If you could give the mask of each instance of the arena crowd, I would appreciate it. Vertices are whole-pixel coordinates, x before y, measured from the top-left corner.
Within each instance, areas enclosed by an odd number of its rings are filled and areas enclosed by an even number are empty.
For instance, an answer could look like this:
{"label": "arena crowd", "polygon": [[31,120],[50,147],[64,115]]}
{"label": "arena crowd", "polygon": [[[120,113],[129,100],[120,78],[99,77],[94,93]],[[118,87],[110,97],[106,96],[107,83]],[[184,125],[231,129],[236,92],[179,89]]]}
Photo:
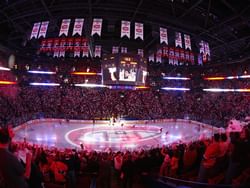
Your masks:
{"label": "arena crowd", "polygon": [[136,119],[152,119],[175,118],[182,118],[195,120],[221,127],[226,126],[228,121],[234,118],[241,120],[250,115],[249,95],[242,93],[216,93],[194,92],[168,92],[157,90],[138,90],[134,91],[128,90],[89,89],[74,87],[23,87],[12,89],[11,94],[15,93],[15,96],[9,95],[4,95],[5,90],[1,90],[0,101],[0,119],[2,125],[6,124],[18,125],[32,119],[43,118],[87,119],[109,119],[112,115],[126,117]]}
{"label": "arena crowd", "polygon": [[213,184],[232,184],[235,186],[241,185],[245,186],[249,185],[250,179],[250,153],[248,149],[250,146],[250,125],[244,127],[241,132],[236,132],[216,134],[212,139],[200,140],[189,143],[177,143],[166,146],[144,150],[139,148],[133,151],[117,152],[108,149],[104,152],[88,151],[83,148],[80,150],[68,149],[62,150],[35,145],[30,145],[24,141],[19,143],[12,143],[11,138],[13,134],[10,129],[0,128],[0,160],[1,172],[0,185],[3,187],[14,188],[41,188],[50,185],[64,185],[64,187],[76,188],[80,181],[85,178],[84,185],[91,188],[98,187],[102,188],[115,187],[131,187],[139,183],[145,187],[149,186],[145,181],[145,177],[148,178],[159,175],[159,177],[165,176]]}

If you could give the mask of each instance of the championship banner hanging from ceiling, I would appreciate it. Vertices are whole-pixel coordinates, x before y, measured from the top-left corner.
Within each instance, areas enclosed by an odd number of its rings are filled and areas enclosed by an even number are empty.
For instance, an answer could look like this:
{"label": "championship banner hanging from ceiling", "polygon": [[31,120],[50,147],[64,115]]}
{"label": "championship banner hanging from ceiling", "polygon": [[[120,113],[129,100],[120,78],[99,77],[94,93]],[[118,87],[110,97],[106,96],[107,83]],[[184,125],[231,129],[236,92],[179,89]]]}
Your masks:
{"label": "championship banner hanging from ceiling", "polygon": [[101,46],[100,45],[96,45],[95,48],[94,58],[95,57],[101,57]]}
{"label": "championship banner hanging from ceiling", "polygon": [[200,45],[200,53],[203,54],[205,53],[204,45],[204,41],[202,39],[199,45]]}
{"label": "championship banner hanging from ceiling", "polygon": [[189,62],[190,60],[190,55],[189,51],[185,51],[185,61]]}
{"label": "championship banner hanging from ceiling", "polygon": [[77,34],[81,36],[82,36],[82,32],[84,21],[84,19],[82,18],[76,18],[74,24],[73,32],[72,36],[75,36]]}
{"label": "championship banner hanging from ceiling", "polygon": [[64,34],[66,36],[68,36],[69,27],[70,25],[71,19],[63,19],[61,25],[59,36],[62,36]]}
{"label": "championship banner hanging from ceiling", "polygon": [[180,49],[180,59],[181,61],[185,61],[185,50],[184,49]]}
{"label": "championship banner hanging from ceiling", "polygon": [[165,42],[168,46],[168,38],[167,29],[165,28],[160,27],[160,42],[161,44]]}
{"label": "championship banner hanging from ceiling", "polygon": [[63,38],[60,42],[60,46],[59,57],[65,57],[66,43],[66,39]]}
{"label": "championship banner hanging from ceiling", "polygon": [[51,52],[53,51],[53,40],[52,39],[48,39],[47,42],[47,47],[46,51]]}
{"label": "championship banner hanging from ceiling", "polygon": [[119,53],[119,47],[115,46],[113,46],[112,49],[112,54],[116,54]]}
{"label": "championship banner hanging from ceiling", "polygon": [[38,35],[39,29],[41,24],[39,21],[38,23],[34,23],[30,38],[30,39],[35,38],[36,39]]}
{"label": "championship banner hanging from ceiling", "polygon": [[161,63],[162,61],[162,49],[161,48],[157,50],[156,57],[156,62],[157,62]]}
{"label": "championship banner hanging from ceiling", "polygon": [[206,42],[204,42],[204,53],[209,56],[210,56],[210,51],[209,44]]}
{"label": "championship banner hanging from ceiling", "polygon": [[142,40],[144,40],[143,29],[143,25],[144,24],[140,23],[135,22],[135,36],[134,37],[135,39],[140,38]]}
{"label": "championship banner hanging from ceiling", "polygon": [[195,60],[193,52],[190,52],[190,61],[193,65],[195,62]]}
{"label": "championship banner hanging from ceiling", "polygon": [[101,36],[102,26],[102,19],[98,19],[97,18],[93,19],[93,22],[91,35],[93,36],[95,34],[99,35],[100,36]]}
{"label": "championship banner hanging from ceiling", "polygon": [[149,62],[154,62],[155,60],[154,53],[152,53],[148,58]]}
{"label": "championship banner hanging from ceiling", "polygon": [[87,40],[82,40],[81,51],[82,49],[82,57],[88,57],[89,55],[89,51],[88,44]]}
{"label": "championship banner hanging from ceiling", "polygon": [[81,47],[81,43],[82,39],[80,38],[76,38],[74,42],[74,57],[80,57]]}
{"label": "championship banner hanging from ceiling", "polygon": [[69,38],[67,39],[66,50],[73,51],[74,47],[74,38]]}
{"label": "championship banner hanging from ceiling", "polygon": [[203,65],[203,59],[202,54],[198,54],[198,65]]}
{"label": "championship banner hanging from ceiling", "polygon": [[182,40],[181,33],[179,32],[175,32],[175,46],[178,47],[182,48]]}
{"label": "championship banner hanging from ceiling", "polygon": [[184,39],[185,49],[187,49],[191,50],[191,42],[190,35],[188,35],[184,34]]}
{"label": "championship banner hanging from ceiling", "polygon": [[138,49],[138,50],[137,54],[142,57],[144,57],[144,50],[142,49]]}
{"label": "championship banner hanging from ceiling", "polygon": [[130,21],[122,21],[121,24],[121,38],[125,36],[128,36],[126,37],[130,38]]}
{"label": "championship banner hanging from ceiling", "polygon": [[168,46],[164,46],[162,49],[162,57],[167,58],[168,58],[169,54],[168,56],[169,51],[168,50]]}
{"label": "championship banner hanging from ceiling", "polygon": [[121,53],[127,53],[127,47],[121,47]]}
{"label": "championship banner hanging from ceiling", "polygon": [[49,23],[49,21],[44,21],[46,22],[42,22],[41,25],[40,30],[38,36],[38,38],[43,37],[45,38],[46,36],[47,31]]}
{"label": "championship banner hanging from ceiling", "polygon": [[55,39],[54,42],[54,53],[53,57],[59,57],[59,56],[60,46],[59,48],[60,40],[59,39]]}

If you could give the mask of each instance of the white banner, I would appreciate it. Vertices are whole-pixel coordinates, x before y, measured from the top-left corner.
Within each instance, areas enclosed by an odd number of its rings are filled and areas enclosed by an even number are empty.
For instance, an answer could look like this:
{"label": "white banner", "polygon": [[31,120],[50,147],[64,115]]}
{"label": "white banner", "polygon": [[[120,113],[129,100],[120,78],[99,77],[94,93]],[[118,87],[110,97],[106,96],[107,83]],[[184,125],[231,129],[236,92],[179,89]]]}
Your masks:
{"label": "white banner", "polygon": [[206,42],[204,42],[204,48],[205,54],[210,56],[210,51],[209,44]]}
{"label": "white banner", "polygon": [[93,18],[92,30],[91,35],[93,36],[95,34],[99,35],[100,36],[101,36],[102,26],[102,19],[99,19],[95,18],[94,20]]}
{"label": "white banner", "polygon": [[185,49],[187,49],[192,50],[191,46],[191,42],[190,35],[188,35],[184,34],[184,39]]}
{"label": "white banner", "polygon": [[161,63],[162,61],[162,49],[161,48],[157,50],[156,57],[156,62],[157,62]]}
{"label": "white banner", "polygon": [[42,22],[41,25],[40,30],[38,36],[38,38],[43,37],[45,38],[46,36],[47,31],[48,27],[49,21],[44,21],[46,22]]}
{"label": "white banner", "polygon": [[128,36],[126,37],[130,38],[130,21],[122,21],[121,26],[121,38],[125,36]]}
{"label": "white banner", "polygon": [[65,50],[63,50],[59,52],[59,57],[65,57]]}
{"label": "white banner", "polygon": [[81,38],[76,38],[74,42],[74,57],[80,57],[81,45]]}
{"label": "white banner", "polygon": [[64,39],[63,38],[60,42],[60,48],[59,57],[65,57],[66,44],[66,40]]}
{"label": "white banner", "polygon": [[82,36],[82,32],[84,21],[84,19],[82,18],[76,18],[75,21],[73,31],[72,37],[73,36],[77,34],[80,34],[78,35]]}
{"label": "white banner", "polygon": [[82,57],[89,57],[89,50],[87,41],[83,40],[82,43],[81,50],[82,48]]}
{"label": "white banner", "polygon": [[121,47],[121,53],[127,53],[127,47]]}
{"label": "white banner", "polygon": [[142,57],[144,57],[144,53],[143,49],[138,49],[138,53],[137,54]]}
{"label": "white banner", "polygon": [[119,53],[119,47],[115,46],[113,46],[112,49],[112,54],[116,54]]}
{"label": "white banner", "polygon": [[80,51],[74,51],[74,57],[80,57]]}
{"label": "white banner", "polygon": [[35,38],[36,39],[38,35],[39,29],[41,24],[39,21],[38,23],[34,23],[30,38],[30,39]]}
{"label": "white banner", "polygon": [[161,44],[165,42],[168,46],[168,38],[167,29],[165,28],[160,27],[160,42]]}
{"label": "white banner", "polygon": [[144,30],[143,32],[144,28],[143,30],[143,25],[144,24],[135,22],[135,38],[134,36],[135,39],[139,38],[143,40],[144,40]]}
{"label": "white banner", "polygon": [[175,32],[175,43],[176,47],[178,47],[182,48],[182,37],[180,32]]}
{"label": "white banner", "polygon": [[154,62],[155,60],[154,53],[152,54],[148,57],[149,62]]}
{"label": "white banner", "polygon": [[57,40],[54,40],[54,52],[53,57],[59,57],[60,46],[60,42],[59,39],[55,39]]}
{"label": "white banner", "polygon": [[82,51],[82,57],[88,57],[89,55],[89,53],[88,46],[83,46]]}
{"label": "white banner", "polygon": [[100,45],[96,45],[95,48],[95,52],[94,57],[101,57],[101,46]]}
{"label": "white banner", "polygon": [[171,58],[169,58],[169,64],[173,65],[174,64],[174,60]]}
{"label": "white banner", "polygon": [[64,34],[66,36],[68,36],[69,27],[70,25],[71,19],[63,19],[61,25],[59,36],[62,36]]}
{"label": "white banner", "polygon": [[204,41],[202,39],[199,45],[200,45],[200,53],[205,53],[204,45]]}

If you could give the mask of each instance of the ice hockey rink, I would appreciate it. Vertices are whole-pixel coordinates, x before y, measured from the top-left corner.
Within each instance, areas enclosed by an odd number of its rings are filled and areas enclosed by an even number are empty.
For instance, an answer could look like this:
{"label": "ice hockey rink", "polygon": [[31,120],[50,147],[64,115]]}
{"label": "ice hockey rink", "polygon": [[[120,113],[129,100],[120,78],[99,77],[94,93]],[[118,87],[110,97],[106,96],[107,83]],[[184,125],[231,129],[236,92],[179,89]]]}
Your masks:
{"label": "ice hockey rink", "polygon": [[72,148],[80,149],[82,145],[87,150],[106,151],[109,147],[114,151],[132,150],[140,148],[144,149],[148,149],[152,147],[159,147],[173,143],[188,142],[206,137],[210,137],[218,130],[212,126],[189,120],[164,119],[164,120],[127,121],[123,120],[111,124],[110,121],[91,121],[73,120],[51,119],[40,119],[38,120],[33,120],[26,123],[15,128],[15,134],[14,141],[22,141],[25,139],[28,143],[41,145],[47,147],[56,147],[61,149],[66,148]]}

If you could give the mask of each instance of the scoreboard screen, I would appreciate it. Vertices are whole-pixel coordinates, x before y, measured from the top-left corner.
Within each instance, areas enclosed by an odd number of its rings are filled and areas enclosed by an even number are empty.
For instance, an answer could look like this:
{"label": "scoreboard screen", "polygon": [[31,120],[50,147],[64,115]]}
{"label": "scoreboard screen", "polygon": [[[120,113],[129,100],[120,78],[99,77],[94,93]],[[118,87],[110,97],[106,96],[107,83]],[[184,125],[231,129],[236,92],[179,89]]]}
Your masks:
{"label": "scoreboard screen", "polygon": [[122,85],[136,85],[134,86],[141,85],[145,85],[146,81],[147,71],[147,65],[145,59],[144,59],[137,55],[119,54],[115,54],[104,57],[102,62],[102,66],[103,84],[108,85],[115,85],[113,84]]}

